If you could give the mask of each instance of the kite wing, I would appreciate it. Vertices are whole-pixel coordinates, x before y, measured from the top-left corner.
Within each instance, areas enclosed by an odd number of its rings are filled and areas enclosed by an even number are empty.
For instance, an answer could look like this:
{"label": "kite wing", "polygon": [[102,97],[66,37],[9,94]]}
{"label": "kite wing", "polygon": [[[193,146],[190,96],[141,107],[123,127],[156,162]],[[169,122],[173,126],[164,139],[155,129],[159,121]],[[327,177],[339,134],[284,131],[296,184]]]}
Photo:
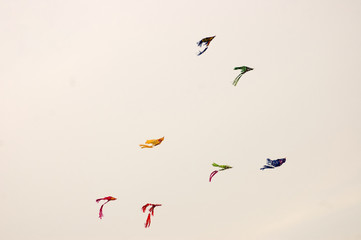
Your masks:
{"label": "kite wing", "polygon": [[219,171],[225,170],[233,167],[230,166],[228,165],[219,165],[215,163],[213,163],[212,166],[221,168],[221,170]]}
{"label": "kite wing", "polygon": [[221,166],[215,163],[213,163],[212,166],[216,167],[220,167]]}
{"label": "kite wing", "polygon": [[282,159],[271,160],[271,165],[275,167],[279,167],[280,166],[286,162],[286,158],[282,158]]}
{"label": "kite wing", "polygon": [[144,143],[149,144],[153,144],[154,145],[159,142],[158,139],[150,139],[152,140],[148,140]]}
{"label": "kite wing", "polygon": [[198,42],[197,41],[197,45],[200,47],[203,45],[201,44],[206,44],[204,45],[209,46],[210,42],[216,37],[214,36],[210,37],[208,37],[204,38]]}

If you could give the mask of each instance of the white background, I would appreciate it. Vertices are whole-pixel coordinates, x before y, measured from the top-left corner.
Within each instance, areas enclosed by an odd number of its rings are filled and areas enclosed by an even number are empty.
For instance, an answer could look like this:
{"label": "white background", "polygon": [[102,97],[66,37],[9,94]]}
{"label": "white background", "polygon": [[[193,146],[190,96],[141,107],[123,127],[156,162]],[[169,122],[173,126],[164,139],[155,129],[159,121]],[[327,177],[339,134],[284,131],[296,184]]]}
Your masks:
{"label": "white background", "polygon": [[[49,1],[1,0],[0,5],[0,164],[0,230],[2,239],[67,239],[148,239],[167,240],[264,239],[322,239],[361,239],[361,106],[361,25],[361,1],[298,1],[276,0],[236,1],[100,1],[90,0]],[[147,202],[164,204],[156,208],[149,230],[144,228],[146,216],[140,209]],[[287,162],[278,169],[259,171],[268,158],[275,159],[287,156]],[[119,198],[104,207],[104,219],[98,219],[99,206],[94,200],[109,195]],[[218,173],[209,184],[208,179],[213,163],[232,165],[232,169]],[[197,40],[216,35],[205,53],[198,57]],[[244,65],[255,68],[243,76],[235,88],[231,83],[239,72],[232,69]],[[152,149],[139,149],[139,143],[165,136],[163,143]]]}

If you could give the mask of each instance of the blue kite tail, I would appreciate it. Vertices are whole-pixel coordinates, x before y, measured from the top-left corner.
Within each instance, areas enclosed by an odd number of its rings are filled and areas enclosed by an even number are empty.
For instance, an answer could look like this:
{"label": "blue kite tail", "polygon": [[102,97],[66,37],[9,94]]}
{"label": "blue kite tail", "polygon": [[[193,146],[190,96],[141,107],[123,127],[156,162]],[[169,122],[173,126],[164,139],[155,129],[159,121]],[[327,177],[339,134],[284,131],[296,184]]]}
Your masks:
{"label": "blue kite tail", "polygon": [[268,169],[272,169],[275,167],[272,166],[264,165],[262,169],[261,167],[260,170]]}
{"label": "blue kite tail", "polygon": [[199,52],[197,56],[199,56],[205,52],[208,48],[207,46],[204,50]]}

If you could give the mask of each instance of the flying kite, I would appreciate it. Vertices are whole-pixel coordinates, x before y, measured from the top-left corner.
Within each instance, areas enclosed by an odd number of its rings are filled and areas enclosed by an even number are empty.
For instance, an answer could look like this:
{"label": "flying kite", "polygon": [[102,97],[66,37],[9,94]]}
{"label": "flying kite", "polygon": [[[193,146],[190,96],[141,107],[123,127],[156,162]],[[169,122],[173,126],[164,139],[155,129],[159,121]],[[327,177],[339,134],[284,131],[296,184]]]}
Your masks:
{"label": "flying kite", "polygon": [[150,226],[151,220],[151,216],[154,216],[154,208],[158,206],[161,206],[161,204],[152,204],[148,203],[146,204],[141,208],[144,214],[148,206],[152,206],[149,209],[149,213],[145,224],[145,228],[148,228]]}
{"label": "flying kite", "polygon": [[[145,143],[146,144],[143,144],[138,145],[142,148],[153,148],[155,146],[159,145],[164,139],[164,137],[157,139],[156,139],[147,140]],[[151,144],[149,145],[144,145],[147,144]]]}
{"label": "flying kite", "polygon": [[272,169],[276,167],[279,167],[286,162],[286,158],[276,159],[277,160],[272,160],[268,158],[267,159],[267,164],[263,166],[263,167],[259,169],[261,170],[268,169]]}
{"label": "flying kite", "polygon": [[197,43],[198,46],[201,47],[202,47],[203,43],[206,46],[204,50],[199,52],[198,55],[199,56],[205,52],[207,50],[210,43],[216,36],[214,36],[210,37],[204,38],[198,42]]}
{"label": "flying kite", "polygon": [[218,173],[220,171],[221,171],[232,168],[231,166],[225,165],[219,165],[215,163],[213,163],[212,166],[221,168],[221,169],[213,171],[210,175],[209,181],[210,183],[214,175]]}
{"label": "flying kite", "polygon": [[237,76],[233,82],[233,85],[236,86],[239,80],[242,76],[245,73],[254,69],[246,66],[242,66],[240,67],[235,67],[234,70],[241,70],[241,73]]}
{"label": "flying kite", "polygon": [[102,200],[106,200],[108,201],[101,205],[101,207],[99,213],[99,217],[101,220],[104,215],[103,214],[103,206],[110,201],[112,201],[118,199],[110,196],[109,196],[107,197],[96,199],[97,204],[98,203]]}

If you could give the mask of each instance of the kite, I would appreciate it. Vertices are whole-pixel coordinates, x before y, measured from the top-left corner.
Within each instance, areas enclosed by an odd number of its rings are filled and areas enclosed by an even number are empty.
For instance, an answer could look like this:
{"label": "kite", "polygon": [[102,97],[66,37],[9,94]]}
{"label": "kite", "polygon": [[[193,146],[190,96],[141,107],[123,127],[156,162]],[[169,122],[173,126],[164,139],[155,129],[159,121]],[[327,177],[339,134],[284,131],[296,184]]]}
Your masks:
{"label": "kite", "polygon": [[106,200],[108,201],[101,205],[101,207],[99,213],[99,217],[101,220],[104,215],[103,214],[103,206],[110,201],[118,199],[110,196],[107,197],[101,198],[100,199],[96,199],[97,204],[98,203],[102,200]]}
{"label": "kite", "polygon": [[220,171],[221,171],[232,168],[231,166],[225,165],[219,165],[215,163],[213,163],[212,166],[221,168],[221,169],[213,171],[210,175],[209,181],[210,183],[214,175],[218,173]]}
{"label": "kite", "polygon": [[236,86],[239,80],[243,74],[249,71],[253,70],[254,69],[246,66],[242,66],[240,67],[235,67],[234,70],[241,70],[241,73],[237,76],[233,82],[233,85]]}
{"label": "kite", "polygon": [[267,165],[265,165],[261,168],[259,169],[261,170],[268,169],[272,169],[276,167],[279,167],[286,162],[286,158],[276,159],[277,160],[272,160],[268,158],[267,159]]}
{"label": "kite", "polygon": [[141,208],[144,214],[148,206],[152,206],[149,209],[149,213],[145,224],[145,228],[148,228],[150,226],[151,220],[151,216],[154,216],[154,208],[158,206],[163,206],[160,204],[152,204],[148,203],[146,204]]}
{"label": "kite", "polygon": [[[154,139],[148,140],[143,144],[138,145],[142,148],[153,148],[155,146],[159,145],[164,139],[164,137],[158,139]],[[150,145],[146,145],[145,144],[149,144],[152,144]]]}
{"label": "kite", "polygon": [[197,43],[198,46],[201,47],[202,47],[203,44],[207,47],[202,51],[199,52],[198,55],[199,56],[205,52],[207,50],[210,43],[216,36],[214,36],[210,37],[204,38],[198,42]]}

